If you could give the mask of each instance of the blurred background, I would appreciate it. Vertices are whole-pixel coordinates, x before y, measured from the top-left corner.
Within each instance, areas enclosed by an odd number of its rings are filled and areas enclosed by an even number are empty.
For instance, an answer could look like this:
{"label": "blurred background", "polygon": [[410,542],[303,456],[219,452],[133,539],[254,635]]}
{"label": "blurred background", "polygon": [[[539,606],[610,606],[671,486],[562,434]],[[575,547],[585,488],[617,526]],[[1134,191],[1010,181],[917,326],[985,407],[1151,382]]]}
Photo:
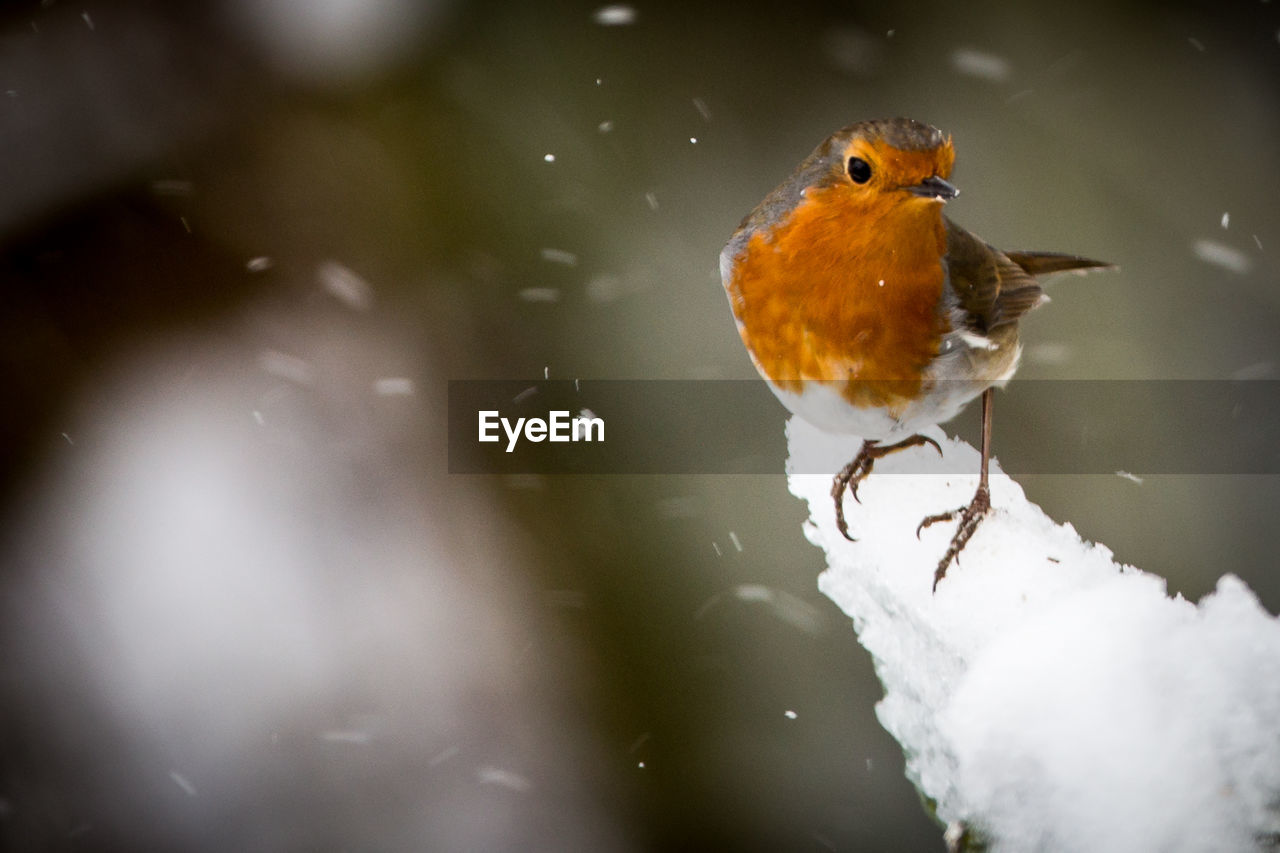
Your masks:
{"label": "blurred background", "polygon": [[[823,559],[802,537],[803,507],[786,492],[782,408],[763,392],[757,417],[776,421],[777,476],[473,477],[447,474],[445,383],[461,378],[746,378],[753,375],[718,282],[717,253],[742,216],[830,131],[860,118],[908,114],[952,132],[958,153],[951,217],[1001,247],[1071,251],[1118,262],[1121,272],[1060,281],[1025,326],[1024,378],[1277,380],[1279,360],[1280,11],[1270,2],[628,4],[341,0],[9,2],[0,13],[0,472],[0,847],[15,850],[943,849],[939,831],[902,775],[902,754],[873,717],[880,686],[846,618],[815,591]],[[1279,610],[1275,476],[1078,476],[1020,477],[1032,501],[1193,600],[1231,570]],[[1027,460],[1042,450],[1036,427],[996,419],[996,455]],[[1114,428],[1177,436],[1177,420],[1134,412]]]}

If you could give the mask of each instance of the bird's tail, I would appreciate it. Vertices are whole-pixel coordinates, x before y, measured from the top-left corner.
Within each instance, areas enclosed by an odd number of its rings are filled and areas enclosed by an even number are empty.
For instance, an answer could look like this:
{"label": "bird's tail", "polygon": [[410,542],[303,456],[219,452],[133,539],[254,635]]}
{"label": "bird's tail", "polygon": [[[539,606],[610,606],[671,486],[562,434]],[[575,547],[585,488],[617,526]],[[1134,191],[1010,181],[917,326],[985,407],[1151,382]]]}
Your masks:
{"label": "bird's tail", "polygon": [[1086,272],[1097,269],[1117,269],[1116,265],[1110,263],[1068,254],[1048,252],[1028,252],[1006,251],[1005,255],[1025,271],[1034,276],[1066,271]]}

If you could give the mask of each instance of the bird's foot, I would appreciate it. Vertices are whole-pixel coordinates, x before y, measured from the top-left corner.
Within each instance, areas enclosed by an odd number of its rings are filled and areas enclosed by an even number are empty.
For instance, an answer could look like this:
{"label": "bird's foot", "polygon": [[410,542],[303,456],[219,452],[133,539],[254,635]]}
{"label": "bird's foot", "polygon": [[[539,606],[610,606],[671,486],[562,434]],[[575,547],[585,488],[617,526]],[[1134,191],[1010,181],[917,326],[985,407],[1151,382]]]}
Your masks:
{"label": "bird's foot", "polygon": [[921,435],[914,435],[893,445],[882,446],[873,440],[865,440],[858,455],[841,469],[833,479],[831,494],[834,502],[837,527],[842,535],[850,541],[856,541],[849,533],[844,513],[843,496],[846,490],[860,503],[857,492],[859,483],[871,473],[875,460],[896,451],[919,445],[927,444],[933,446],[942,456],[942,449],[934,439]]}
{"label": "bird's foot", "polygon": [[834,503],[837,528],[847,540],[856,541],[849,533],[843,506],[843,495],[847,488],[856,501],[858,483],[870,473],[876,457],[872,454],[876,447],[873,441],[864,441],[859,454],[839,471],[833,479],[831,493]]}
{"label": "bird's foot", "polygon": [[969,505],[951,511],[924,518],[916,530],[918,539],[922,530],[936,523],[949,521],[959,517],[959,524],[947,550],[941,559],[935,572],[933,586],[935,593],[939,582],[944,578],[951,562],[959,563],[959,554],[964,548],[991,507],[989,489],[985,483],[980,485]]}

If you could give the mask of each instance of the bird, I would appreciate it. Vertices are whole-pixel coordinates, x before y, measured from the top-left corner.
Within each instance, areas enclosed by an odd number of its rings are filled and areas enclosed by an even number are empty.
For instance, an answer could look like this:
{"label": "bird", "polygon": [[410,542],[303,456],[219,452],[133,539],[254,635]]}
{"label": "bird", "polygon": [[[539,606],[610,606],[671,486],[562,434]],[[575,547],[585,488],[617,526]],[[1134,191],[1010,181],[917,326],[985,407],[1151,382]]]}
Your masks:
{"label": "bird", "polygon": [[981,456],[978,488],[968,505],[924,518],[915,532],[942,522],[957,521],[954,536],[934,571],[934,592],[991,508],[988,476],[994,391],[1013,375],[1020,359],[1019,321],[1048,299],[1037,277],[1052,273],[1115,268],[1111,263],[1059,252],[999,251],[946,217],[942,208],[960,192],[950,181],[956,154],[952,139],[933,126],[906,117],[858,121],[832,133],[742,220],[720,254],[720,273],[740,335],[757,370],[787,409],[825,431],[862,437],[860,452],[834,476],[831,492],[838,531],[852,541],[843,505],[846,491],[858,502],[858,486],[883,456],[914,446],[942,447],[920,430],[949,421],[977,396],[982,399]]}

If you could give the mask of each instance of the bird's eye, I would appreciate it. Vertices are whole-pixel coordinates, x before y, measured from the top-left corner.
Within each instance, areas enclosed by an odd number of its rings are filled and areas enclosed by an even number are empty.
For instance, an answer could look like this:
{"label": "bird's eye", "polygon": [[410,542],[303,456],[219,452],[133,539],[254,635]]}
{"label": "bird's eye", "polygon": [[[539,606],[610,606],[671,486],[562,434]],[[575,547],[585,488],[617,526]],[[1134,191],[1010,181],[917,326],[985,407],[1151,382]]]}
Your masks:
{"label": "bird's eye", "polygon": [[857,157],[851,157],[847,163],[847,170],[850,177],[856,184],[864,184],[871,178],[872,170],[871,165],[866,161]]}

